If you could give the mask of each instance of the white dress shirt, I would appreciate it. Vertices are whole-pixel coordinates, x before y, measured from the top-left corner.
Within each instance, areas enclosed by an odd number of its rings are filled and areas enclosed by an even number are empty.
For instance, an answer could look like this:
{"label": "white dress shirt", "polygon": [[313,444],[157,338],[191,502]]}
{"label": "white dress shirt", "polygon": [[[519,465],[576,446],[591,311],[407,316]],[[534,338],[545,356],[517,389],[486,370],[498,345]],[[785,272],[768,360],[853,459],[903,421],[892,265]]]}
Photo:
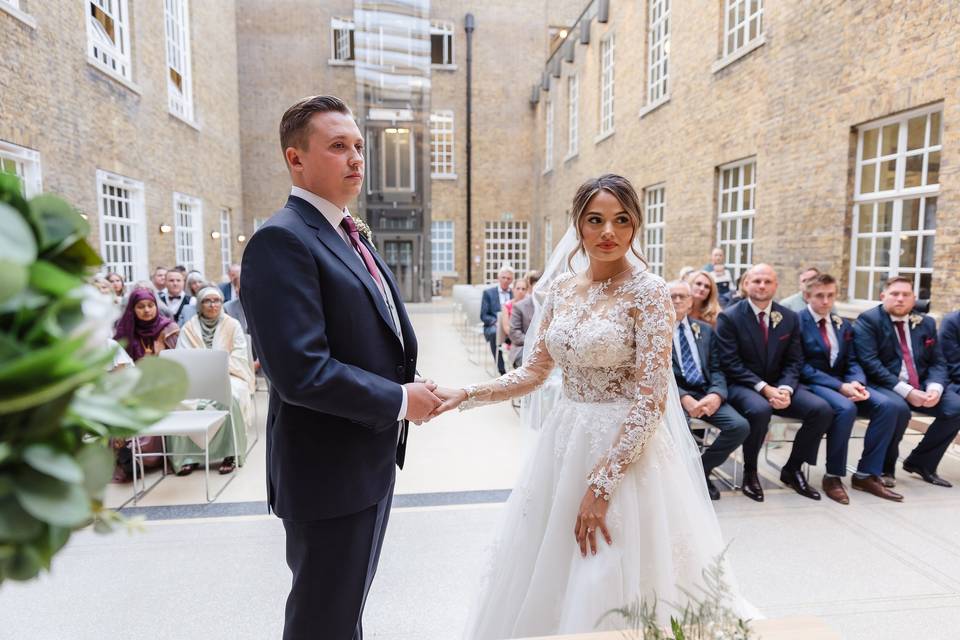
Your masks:
{"label": "white dress shirt", "polygon": [[[329,201],[297,186],[292,186],[291,195],[298,197],[308,202],[318,210],[351,249],[366,271],[366,264],[361,256],[353,246],[348,234],[341,226],[343,219],[350,213],[347,208],[341,209]],[[381,294],[393,320],[395,331],[403,346],[403,340],[398,313],[392,293],[386,285],[386,279],[374,261],[374,268],[376,268],[380,283],[374,279],[374,283]],[[406,414],[408,402],[407,391],[401,384],[402,400],[398,420],[402,420]]]}
{"label": "white dress shirt", "polygon": [[[758,325],[760,324],[759,315],[760,311],[765,313],[764,321],[769,331],[771,327],[770,313],[772,309],[772,303],[768,303],[767,307],[762,309],[754,304],[754,303],[750,298],[746,298],[753,312]],[[762,380],[754,386],[755,391],[761,392],[763,388],[767,386],[767,382]],[[793,388],[788,385],[781,385],[777,388],[787,391],[792,396],[794,392]]]}
{"label": "white dress shirt", "polygon": [[[829,363],[832,368],[839,354],[839,340],[830,316],[822,316],[815,312],[812,307],[808,303],[807,307],[814,320],[815,324],[819,324],[821,319],[826,319],[825,323],[827,330],[828,339],[830,344]],[[819,335],[819,326],[818,333]]]}
{"label": "white dress shirt", "polygon": [[502,308],[511,298],[510,291],[509,289],[505,290],[498,287],[499,301]]}
{"label": "white dress shirt", "polygon": [[[683,320],[678,323],[677,328],[683,331],[686,337],[691,350],[693,359],[701,374],[705,380],[704,370],[701,362],[696,340],[691,329],[689,317],[685,316]],[[682,350],[680,346],[679,335],[678,331],[674,331],[673,340],[674,353],[676,353],[681,363],[681,371],[682,369]]]}
{"label": "white dress shirt", "polygon": [[[909,376],[905,361],[902,360],[900,371],[898,376],[899,382],[894,386],[894,391],[906,399],[910,392],[915,388],[909,384]],[[908,348],[916,370],[916,360],[914,356],[909,319],[909,314],[905,316],[893,316],[891,313],[890,317],[892,322],[902,321],[905,338]],[[936,393],[942,396],[943,387],[940,383],[931,382],[926,385],[926,391]],[[899,346],[899,333],[894,325],[895,337]]]}

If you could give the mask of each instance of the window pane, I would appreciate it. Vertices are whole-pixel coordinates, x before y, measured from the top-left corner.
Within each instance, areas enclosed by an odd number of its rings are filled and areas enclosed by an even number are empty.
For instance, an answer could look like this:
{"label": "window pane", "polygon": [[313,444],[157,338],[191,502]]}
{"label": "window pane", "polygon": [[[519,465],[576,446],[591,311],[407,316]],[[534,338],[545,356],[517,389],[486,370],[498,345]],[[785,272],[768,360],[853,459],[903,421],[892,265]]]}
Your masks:
{"label": "window pane", "polygon": [[903,201],[902,210],[902,220],[901,227],[903,231],[919,230],[920,199],[909,199]]}
{"label": "window pane", "polygon": [[867,164],[862,166],[860,193],[866,194],[875,192],[876,172],[876,164]]}
{"label": "window pane", "polygon": [[914,235],[909,236],[902,236],[899,260],[899,267],[912,268],[916,266],[918,237]]}
{"label": "window pane", "polygon": [[872,238],[860,238],[857,242],[857,255],[856,266],[870,266],[872,257],[871,253],[872,249]]}
{"label": "window pane", "polygon": [[924,205],[924,229],[928,230],[932,230],[936,228],[937,202],[937,197],[926,197]]}
{"label": "window pane", "polygon": [[897,184],[897,160],[888,160],[885,162],[880,162],[880,186],[878,191],[889,191],[896,188]]}
{"label": "window pane", "polygon": [[913,118],[908,121],[907,150],[915,150],[924,147],[927,116],[925,115]]}
{"label": "window pane", "polygon": [[921,185],[923,158],[923,153],[906,157],[905,162],[904,188],[916,187]]}
{"label": "window pane", "polygon": [[935,237],[931,235],[927,235],[922,237],[922,246],[921,267],[933,269],[933,248]]}
{"label": "window pane", "polygon": [[875,300],[879,300],[883,285],[888,276],[888,272],[874,272],[872,290],[871,299]]}
{"label": "window pane", "polygon": [[870,272],[866,271],[857,271],[855,278],[855,286],[854,297],[861,299],[869,299],[870,289]]}
{"label": "window pane", "polygon": [[877,150],[879,129],[871,129],[863,133],[863,140],[862,159],[870,159],[875,158],[877,154]]}
{"label": "window pane", "polygon": [[938,184],[939,182],[940,157],[941,153],[940,151],[929,153],[927,161],[928,164],[927,169],[927,175],[926,184],[931,185]]}
{"label": "window pane", "polygon": [[877,222],[876,231],[879,233],[892,231],[893,227],[893,217],[894,203],[891,201],[877,204]]}
{"label": "window pane", "polygon": [[858,233],[870,233],[873,229],[873,222],[875,205],[866,204],[864,205],[859,205],[858,212],[858,225],[857,229]]}
{"label": "window pane", "polygon": [[875,255],[874,266],[883,266],[885,267],[890,265],[890,257],[891,239],[888,237],[881,237],[876,239]]}
{"label": "window pane", "polygon": [[890,155],[896,153],[897,147],[899,128],[899,123],[895,123],[883,127],[882,148],[882,155]]}
{"label": "window pane", "polygon": [[441,34],[431,34],[430,38],[431,40],[431,62],[434,64],[444,64],[445,60],[444,59],[443,52],[444,36]]}
{"label": "window pane", "polygon": [[932,274],[922,273],[919,277],[919,287],[917,288],[918,298],[923,299],[930,299],[930,295],[932,282]]}
{"label": "window pane", "polygon": [[940,145],[941,114],[941,112],[935,112],[930,115],[930,137],[929,146]]}

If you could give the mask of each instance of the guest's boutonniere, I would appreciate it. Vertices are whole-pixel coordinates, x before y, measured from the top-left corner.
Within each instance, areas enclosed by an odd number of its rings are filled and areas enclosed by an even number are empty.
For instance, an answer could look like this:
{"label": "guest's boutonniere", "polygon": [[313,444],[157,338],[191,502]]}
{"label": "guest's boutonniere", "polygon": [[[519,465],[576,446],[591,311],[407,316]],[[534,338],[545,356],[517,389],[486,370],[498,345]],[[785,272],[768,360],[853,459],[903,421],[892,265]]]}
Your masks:
{"label": "guest's boutonniere", "polygon": [[914,313],[909,315],[909,321],[911,330],[915,329],[923,320],[923,316]]}
{"label": "guest's boutonniere", "polygon": [[366,240],[372,244],[372,231],[368,224],[362,219],[358,217],[354,216],[353,218],[357,228],[358,232],[366,238]]}
{"label": "guest's boutonniere", "polygon": [[701,328],[699,324],[695,322],[690,323],[691,330],[696,340],[699,340],[701,335]]}
{"label": "guest's boutonniere", "polygon": [[831,315],[832,321],[834,324],[837,330],[841,330],[843,323],[843,319],[840,317],[835,315]]}
{"label": "guest's boutonniere", "polygon": [[782,320],[783,317],[781,313],[777,311],[773,311],[770,315],[770,319],[772,324],[772,328],[775,329]]}

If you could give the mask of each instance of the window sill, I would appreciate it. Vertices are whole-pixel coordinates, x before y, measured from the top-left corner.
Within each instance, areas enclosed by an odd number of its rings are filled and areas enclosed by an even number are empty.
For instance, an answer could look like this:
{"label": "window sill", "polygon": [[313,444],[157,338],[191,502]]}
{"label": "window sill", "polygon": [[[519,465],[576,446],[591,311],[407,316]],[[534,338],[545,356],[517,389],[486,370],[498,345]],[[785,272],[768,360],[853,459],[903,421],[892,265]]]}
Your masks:
{"label": "window sill", "polygon": [[554,171],[554,167],[550,167],[546,168],[542,171],[541,176],[546,176]]}
{"label": "window sill", "polygon": [[639,115],[641,119],[666,104],[670,102],[670,95],[666,94],[657,100],[647,105],[640,110]]}
{"label": "window sill", "polygon": [[458,179],[458,174],[435,173],[431,173],[431,179],[436,180],[446,180],[450,181]]}
{"label": "window sill", "polygon": [[355,66],[355,60],[350,60],[328,59],[328,65],[330,66],[347,67],[351,67]]}
{"label": "window sill", "polygon": [[190,120],[172,111],[168,111],[169,115],[180,122],[192,128],[197,131],[201,131],[199,124],[192,120]]}
{"label": "window sill", "polygon": [[576,158],[579,156],[579,151],[575,151],[575,152],[569,154],[563,159],[563,163],[567,163],[567,162]]}
{"label": "window sill", "polygon": [[716,73],[721,70],[749,54],[755,50],[766,44],[766,35],[762,34],[746,45],[745,45],[738,50],[716,61],[711,68],[711,73]]}
{"label": "window sill", "polygon": [[855,319],[863,312],[875,307],[881,303],[877,301],[857,300],[853,300],[836,302],[833,310],[836,314],[848,319]]}
{"label": "window sill", "polygon": [[142,95],[141,88],[130,80],[115,72],[107,68],[94,58],[88,56],[87,61],[88,65],[120,84],[139,96]]}
{"label": "window sill", "polygon": [[35,18],[20,9],[7,4],[1,0],[0,1],[0,11],[3,11],[22,22],[23,24],[32,29],[36,29],[37,23]]}
{"label": "window sill", "polygon": [[458,65],[454,64],[435,64],[431,63],[431,70],[446,71],[453,72],[458,70]]}
{"label": "window sill", "polygon": [[431,273],[432,277],[438,278],[449,277],[458,278],[459,276],[458,272],[454,271],[432,271]]}
{"label": "window sill", "polygon": [[614,135],[615,131],[613,128],[609,131],[604,133],[599,134],[594,140],[594,144],[598,144],[608,139]]}

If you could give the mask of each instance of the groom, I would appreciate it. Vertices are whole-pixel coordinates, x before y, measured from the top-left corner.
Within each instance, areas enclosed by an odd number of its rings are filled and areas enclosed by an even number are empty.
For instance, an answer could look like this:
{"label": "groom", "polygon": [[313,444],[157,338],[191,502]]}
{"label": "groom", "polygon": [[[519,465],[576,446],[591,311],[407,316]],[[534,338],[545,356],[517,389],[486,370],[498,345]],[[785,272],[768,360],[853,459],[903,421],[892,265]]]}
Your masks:
{"label": "groom", "polygon": [[361,615],[377,565],[389,514],[397,465],[402,468],[409,420],[421,421],[440,405],[432,384],[415,382],[417,342],[393,276],[368,239],[361,235],[346,205],[360,193],[364,170],[363,138],[347,106],[334,96],[315,96],[301,100],[288,109],[280,122],[280,143],[293,185],[288,201],[253,235],[243,255],[243,306],[261,366],[271,383],[266,445],[269,506],[282,519],[286,533],[286,559],[294,577],[286,604],[284,640],[324,637],[335,640],[362,639]]}

